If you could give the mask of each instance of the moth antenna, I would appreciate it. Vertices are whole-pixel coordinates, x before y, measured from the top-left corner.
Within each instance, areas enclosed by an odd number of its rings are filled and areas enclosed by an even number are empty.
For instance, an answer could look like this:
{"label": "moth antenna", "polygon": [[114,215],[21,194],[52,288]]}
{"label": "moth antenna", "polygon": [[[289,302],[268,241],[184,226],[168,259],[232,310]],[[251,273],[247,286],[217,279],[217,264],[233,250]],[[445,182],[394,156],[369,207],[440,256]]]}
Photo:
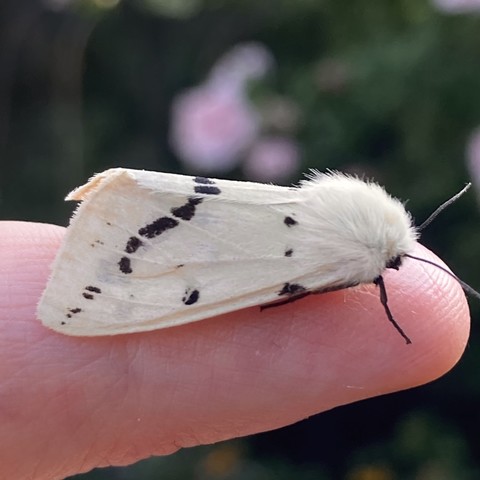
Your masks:
{"label": "moth antenna", "polygon": [[470,187],[472,183],[468,183],[462,190],[452,197],[439,206],[416,230],[420,231],[424,230],[442,211],[453,203],[465,193]]}
{"label": "moth antenna", "polygon": [[385,310],[388,320],[392,323],[394,327],[406,341],[406,344],[410,344],[412,343],[410,339],[399,325],[395,320],[392,314],[388,305],[388,299],[383,277],[380,275],[375,279],[373,283],[379,287],[380,291],[380,300]]}
{"label": "moth antenna", "polygon": [[461,286],[466,293],[480,300],[480,293],[471,287],[465,282],[463,281],[453,273],[444,267],[432,261],[419,257],[414,256],[409,254],[405,254],[404,256],[409,258],[429,264],[434,266],[446,273],[457,281]]}

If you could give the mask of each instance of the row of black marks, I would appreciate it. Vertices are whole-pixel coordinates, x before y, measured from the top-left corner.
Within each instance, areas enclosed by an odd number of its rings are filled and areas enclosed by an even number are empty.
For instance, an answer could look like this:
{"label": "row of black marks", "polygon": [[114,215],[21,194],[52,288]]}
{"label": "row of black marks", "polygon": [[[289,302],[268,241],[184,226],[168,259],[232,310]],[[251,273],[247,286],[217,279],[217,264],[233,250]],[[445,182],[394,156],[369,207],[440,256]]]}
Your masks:
{"label": "row of black marks", "polygon": [[[304,294],[307,292],[307,289],[303,286],[299,284],[291,283],[286,282],[278,293],[279,296],[294,296]],[[285,216],[284,220],[284,224],[289,228],[291,228],[298,225],[298,221],[291,216]],[[287,248],[284,253],[285,257],[292,257],[294,250],[291,248]]]}
{"label": "row of black marks", "polygon": [[193,180],[196,184],[194,188],[195,193],[211,195],[220,195],[221,191],[215,184],[214,180],[204,177],[195,177]]}
{"label": "row of black marks", "polygon": [[95,240],[95,241],[90,244],[92,248],[95,248],[96,245],[102,245],[103,247],[104,243],[104,242],[98,239]]}
{"label": "row of black marks", "polygon": [[[285,216],[284,219],[284,224],[289,228],[296,226],[298,223],[297,219],[296,221],[292,216]],[[294,252],[293,248],[286,248],[284,255],[286,257],[292,257]]]}
{"label": "row of black marks", "polygon": [[[179,207],[173,207],[170,211],[173,216],[166,216],[160,217],[144,226],[138,230],[138,235],[145,238],[152,239],[176,227],[180,224],[179,220],[185,221],[189,221],[195,216],[197,206],[202,203],[204,197],[190,196],[185,203]],[[219,195],[221,192],[220,188],[216,185],[214,180],[204,177],[194,177],[193,193],[207,195]],[[128,254],[133,254],[143,245],[143,241],[138,236],[131,236],[126,243],[124,251]],[[131,274],[133,271],[131,263],[131,259],[127,256],[122,256],[118,263],[120,271],[124,274]],[[189,305],[196,303],[199,297],[199,290],[187,290],[182,300],[184,304]]]}
{"label": "row of black marks", "polygon": [[[67,314],[66,315],[67,318],[72,318],[73,316],[74,315],[79,313],[83,310],[82,309],[77,307],[78,308],[73,308],[69,309]],[[65,324],[65,322],[62,322],[62,324]]]}
{"label": "row of black marks", "polygon": [[[187,202],[179,207],[175,207],[170,210],[173,217],[167,216],[160,217],[152,222],[139,229],[138,234],[142,237],[150,239],[154,238],[171,229],[177,227],[180,223],[178,219],[185,221],[190,221],[195,215],[197,206],[203,202],[203,197],[193,197],[188,197]],[[220,189],[216,186],[213,180],[203,177],[195,177],[193,180],[195,184],[193,192],[208,195],[217,195],[221,193]],[[135,252],[143,245],[143,241],[137,236],[133,236],[128,239],[124,250],[127,254],[131,254]],[[118,263],[120,271],[125,274],[129,274],[133,272],[131,265],[131,261],[129,257],[123,256]]]}
{"label": "row of black marks", "polygon": [[[82,291],[82,295],[85,299],[89,300],[93,300],[95,299],[95,295],[100,294],[102,293],[101,289],[97,287],[89,285],[85,287],[83,293]],[[75,315],[81,313],[82,309],[78,307],[73,307],[75,308],[69,308],[67,314],[66,312],[66,317],[70,319],[71,318]],[[63,321],[62,320],[61,325],[65,325],[66,323],[67,322]]]}
{"label": "row of black marks", "polygon": [[85,299],[92,300],[94,299],[94,294],[100,294],[102,293],[100,288],[93,286],[86,286],[82,295]]}

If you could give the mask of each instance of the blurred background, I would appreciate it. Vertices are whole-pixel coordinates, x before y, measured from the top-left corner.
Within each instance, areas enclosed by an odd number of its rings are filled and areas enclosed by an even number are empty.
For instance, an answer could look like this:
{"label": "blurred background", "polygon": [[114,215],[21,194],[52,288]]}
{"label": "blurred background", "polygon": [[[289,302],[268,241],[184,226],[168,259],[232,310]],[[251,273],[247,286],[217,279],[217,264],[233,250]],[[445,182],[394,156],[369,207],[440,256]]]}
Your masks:
{"label": "blurred background", "polygon": [[[295,183],[308,168],[343,170],[375,178],[394,195],[406,201],[418,224],[469,180],[474,189],[446,211],[422,236],[422,242],[444,259],[465,281],[480,289],[480,220],[478,211],[480,196],[480,0],[27,0],[2,0],[0,6],[0,218],[67,224],[73,206],[62,202],[66,193],[96,172],[116,166],[286,184]],[[184,450],[168,457],[148,459],[130,467],[103,469],[75,477],[79,480],[109,479],[240,480],[392,480],[403,479],[436,480],[480,479],[480,389],[479,304],[472,300],[473,334],[464,357],[450,374],[424,387],[346,406],[279,430],[209,446]]]}

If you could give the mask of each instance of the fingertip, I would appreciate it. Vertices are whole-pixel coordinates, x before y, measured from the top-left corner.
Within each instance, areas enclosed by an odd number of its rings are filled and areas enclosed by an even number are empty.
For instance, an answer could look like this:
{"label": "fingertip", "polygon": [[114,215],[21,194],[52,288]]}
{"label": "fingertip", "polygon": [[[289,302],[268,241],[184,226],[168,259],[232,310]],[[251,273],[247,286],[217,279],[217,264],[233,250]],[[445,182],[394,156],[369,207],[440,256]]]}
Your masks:
{"label": "fingertip", "polygon": [[[378,289],[373,284],[320,295],[313,295],[303,300],[268,312],[274,322],[279,326],[281,316],[289,318],[292,326],[290,331],[303,338],[304,344],[298,349],[303,355],[296,354],[303,362],[308,361],[311,380],[322,386],[322,400],[327,402],[331,407],[384,393],[396,391],[427,383],[445,374],[458,362],[468,341],[470,320],[468,304],[461,287],[455,279],[440,269],[430,265],[408,259],[398,271],[385,272],[385,284],[388,296],[388,304],[395,320],[413,343],[408,345],[389,320],[381,303]],[[443,265],[442,261],[431,252],[419,245],[416,254]]]}
{"label": "fingertip", "polygon": [[[389,279],[395,276],[395,289],[401,297],[402,304],[398,314],[404,316],[407,326],[412,333],[412,339],[416,347],[416,354],[410,360],[410,364],[416,372],[415,380],[419,384],[425,383],[441,376],[447,372],[458,362],[464,351],[468,341],[470,330],[470,312],[466,296],[459,282],[445,271],[433,265],[407,258],[401,275],[390,275]],[[417,244],[415,255],[449,270],[448,266],[438,257],[424,246]]]}

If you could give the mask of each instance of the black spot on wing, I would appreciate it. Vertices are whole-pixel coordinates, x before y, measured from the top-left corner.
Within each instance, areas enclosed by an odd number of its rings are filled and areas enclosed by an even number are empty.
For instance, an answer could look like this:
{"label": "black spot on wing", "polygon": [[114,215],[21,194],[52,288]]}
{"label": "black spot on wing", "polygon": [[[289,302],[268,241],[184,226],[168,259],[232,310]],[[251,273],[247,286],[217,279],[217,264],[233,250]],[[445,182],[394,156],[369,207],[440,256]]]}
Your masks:
{"label": "black spot on wing", "polygon": [[301,294],[307,292],[307,289],[301,285],[300,284],[290,283],[286,282],[278,294],[279,296],[288,295],[296,295]]}
{"label": "black spot on wing", "polygon": [[85,289],[86,290],[90,292],[96,293],[100,294],[101,293],[101,289],[97,287],[93,286],[86,286]]}
{"label": "black spot on wing", "polygon": [[175,219],[170,217],[161,217],[143,227],[138,230],[139,235],[143,236],[147,238],[153,238],[163,233],[168,230],[178,226],[179,222]]}
{"label": "black spot on wing", "polygon": [[218,195],[222,192],[221,191],[217,186],[203,185],[199,185],[194,187],[194,191],[195,193],[211,195]]}
{"label": "black spot on wing", "polygon": [[125,253],[133,253],[137,251],[143,244],[143,243],[138,237],[134,236],[133,236],[128,239],[125,249]]}
{"label": "black spot on wing", "polygon": [[193,178],[194,182],[200,184],[204,184],[211,185],[215,183],[213,180],[206,177],[205,177],[198,176]]}
{"label": "black spot on wing", "polygon": [[293,250],[294,249],[290,248],[286,250],[284,254],[286,258],[287,257],[291,257],[293,254]]}
{"label": "black spot on wing", "polygon": [[171,213],[176,217],[181,219],[187,221],[191,220],[195,214],[196,206],[200,204],[203,200],[203,198],[197,197],[190,197],[187,202],[183,205],[179,207],[171,209]]}
{"label": "black spot on wing", "polygon": [[132,273],[131,262],[130,258],[123,256],[118,263],[121,273],[128,274]]}
{"label": "black spot on wing", "polygon": [[192,180],[197,184],[194,188],[194,192],[197,193],[209,195],[220,195],[221,191],[215,184],[214,180],[204,177],[196,177]]}
{"label": "black spot on wing", "polygon": [[82,310],[83,309],[76,307],[78,308],[73,308],[69,309],[69,311],[66,315],[67,318],[72,318],[74,314],[80,313]]}
{"label": "black spot on wing", "polygon": [[284,219],[284,222],[287,227],[291,227],[297,224],[298,224],[298,222],[290,216],[286,216]]}
{"label": "black spot on wing", "polygon": [[85,299],[92,300],[94,299],[94,295],[92,294],[100,294],[102,293],[100,288],[94,286],[88,285],[90,286],[86,286],[84,290],[85,290],[82,294],[82,295]]}
{"label": "black spot on wing", "polygon": [[191,305],[196,303],[199,299],[200,293],[197,289],[192,290],[188,288],[185,292],[184,296],[182,298],[182,302],[186,305]]}

